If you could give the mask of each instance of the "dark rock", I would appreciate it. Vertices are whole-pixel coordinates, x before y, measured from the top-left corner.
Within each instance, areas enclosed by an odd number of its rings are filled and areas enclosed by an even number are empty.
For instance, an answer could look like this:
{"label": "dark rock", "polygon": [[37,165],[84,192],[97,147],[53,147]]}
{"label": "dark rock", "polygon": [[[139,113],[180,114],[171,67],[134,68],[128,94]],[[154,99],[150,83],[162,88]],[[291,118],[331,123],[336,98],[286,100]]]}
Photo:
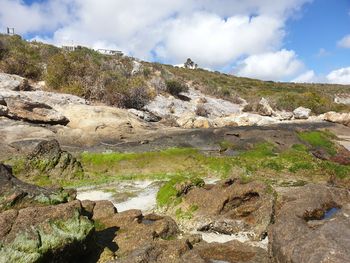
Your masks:
{"label": "dark rock", "polygon": [[[277,262],[319,263],[320,262],[350,262],[350,247],[344,244],[349,244],[350,230],[350,193],[345,189],[323,186],[325,185],[306,185],[306,186],[290,189],[283,193],[277,206],[274,224],[270,226],[268,233],[269,239],[269,252],[272,258]],[[335,214],[328,214],[331,209],[335,210]]]}
{"label": "dark rock", "polygon": [[40,142],[28,156],[25,162],[24,169],[21,173],[26,177],[40,176],[44,174],[44,175],[48,176],[51,180],[72,179],[81,177],[83,174],[83,169],[79,161],[78,161],[69,153],[65,151],[61,150],[59,143],[55,139],[50,141],[44,141]]}
{"label": "dark rock", "polygon": [[101,200],[103,201],[96,201],[93,210],[93,215],[92,219],[95,220],[103,221],[103,219],[106,219],[111,218],[117,213],[117,209],[115,207],[112,202],[105,200]]}
{"label": "dark rock", "polygon": [[46,189],[23,182],[18,179],[12,175],[12,171],[10,167],[0,164],[0,212],[4,210],[16,208],[18,209],[34,205],[44,205],[55,204],[65,202],[70,199],[70,193],[61,189],[55,190],[50,190]]}

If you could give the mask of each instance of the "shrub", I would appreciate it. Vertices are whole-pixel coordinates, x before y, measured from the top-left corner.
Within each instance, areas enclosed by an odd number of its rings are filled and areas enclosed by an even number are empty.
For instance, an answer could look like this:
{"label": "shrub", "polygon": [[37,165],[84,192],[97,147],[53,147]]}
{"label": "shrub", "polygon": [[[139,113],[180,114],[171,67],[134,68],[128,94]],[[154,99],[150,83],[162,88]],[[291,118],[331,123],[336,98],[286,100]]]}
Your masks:
{"label": "shrub", "polygon": [[69,62],[65,57],[63,54],[57,54],[52,57],[49,61],[47,67],[47,72],[45,78],[46,82],[48,86],[54,89],[59,89],[64,86],[68,85],[68,78],[71,72],[71,66]]}
{"label": "shrub", "polygon": [[179,82],[180,81],[174,80],[168,80],[170,81],[166,81],[167,92],[174,96],[179,96],[181,92],[185,92],[188,91],[188,87],[184,84]]}
{"label": "shrub", "polygon": [[196,115],[204,117],[208,117],[209,113],[203,104],[198,104],[196,110]]}
{"label": "shrub", "polygon": [[132,108],[140,110],[149,102],[150,98],[150,96],[146,88],[142,87],[136,87],[138,88],[133,88],[129,89],[123,94],[122,95],[119,106],[125,108]]}

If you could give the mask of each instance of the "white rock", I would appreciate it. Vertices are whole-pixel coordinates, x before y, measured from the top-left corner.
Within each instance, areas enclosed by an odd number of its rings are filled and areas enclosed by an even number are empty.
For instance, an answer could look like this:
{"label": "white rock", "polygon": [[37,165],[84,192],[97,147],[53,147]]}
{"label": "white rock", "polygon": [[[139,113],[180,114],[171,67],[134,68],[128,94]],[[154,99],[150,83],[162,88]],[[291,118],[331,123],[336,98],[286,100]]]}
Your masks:
{"label": "white rock", "polygon": [[28,88],[28,82],[26,79],[16,75],[12,75],[4,73],[0,73],[0,91],[1,89],[12,90],[24,90]]}
{"label": "white rock", "polygon": [[350,126],[350,113],[344,113],[330,112],[328,112],[323,115],[324,120],[325,120],[330,122],[342,124],[346,126]]}
{"label": "white rock", "polygon": [[274,111],[271,106],[270,106],[268,101],[264,98],[261,98],[261,99],[258,105],[258,109],[257,109],[259,114],[265,116],[272,116],[274,112]]}
{"label": "white rock", "polygon": [[2,105],[0,105],[0,116],[6,116],[8,113],[8,108],[6,106]]}
{"label": "white rock", "polygon": [[276,111],[274,115],[276,117],[280,120],[282,121],[285,120],[291,120],[294,116],[292,112],[282,111]]}
{"label": "white rock", "polygon": [[298,107],[298,108],[293,111],[293,112],[295,119],[307,119],[309,118],[311,113],[311,109],[306,108],[302,107]]}
{"label": "white rock", "polygon": [[341,104],[350,105],[350,94],[345,94],[341,95],[336,95],[334,99],[334,102],[338,104]]}

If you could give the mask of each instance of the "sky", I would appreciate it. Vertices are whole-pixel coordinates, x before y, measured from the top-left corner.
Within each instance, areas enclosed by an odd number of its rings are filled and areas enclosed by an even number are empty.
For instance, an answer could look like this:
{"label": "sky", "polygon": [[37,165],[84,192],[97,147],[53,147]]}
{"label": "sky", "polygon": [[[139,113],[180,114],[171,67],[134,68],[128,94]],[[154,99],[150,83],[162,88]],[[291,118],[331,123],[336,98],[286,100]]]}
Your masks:
{"label": "sky", "polygon": [[0,0],[0,31],[5,32],[6,27],[14,27],[16,32],[26,39],[41,41],[57,45],[82,45],[94,48],[121,49],[125,54],[145,60],[177,65],[183,63],[190,58],[202,68],[224,72],[239,76],[250,77],[265,80],[301,82],[317,82],[350,84],[350,0],[193,0],[21,0]]}

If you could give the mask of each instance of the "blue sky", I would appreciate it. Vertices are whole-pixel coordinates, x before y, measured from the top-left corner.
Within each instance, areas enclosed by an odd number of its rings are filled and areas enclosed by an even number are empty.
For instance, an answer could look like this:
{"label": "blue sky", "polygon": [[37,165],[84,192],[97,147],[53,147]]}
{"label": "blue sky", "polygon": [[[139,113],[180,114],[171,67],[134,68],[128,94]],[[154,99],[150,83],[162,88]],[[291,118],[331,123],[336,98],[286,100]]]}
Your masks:
{"label": "blue sky", "polygon": [[189,56],[203,68],[231,73],[236,75],[267,80],[305,82],[324,82],[350,84],[350,0],[344,0],[231,0],[74,0],[0,0],[0,27],[2,31],[8,26],[13,26],[19,34],[29,40],[34,39],[57,45],[68,44],[80,44],[95,48],[119,49],[125,53],[146,60],[174,64],[182,64]]}

